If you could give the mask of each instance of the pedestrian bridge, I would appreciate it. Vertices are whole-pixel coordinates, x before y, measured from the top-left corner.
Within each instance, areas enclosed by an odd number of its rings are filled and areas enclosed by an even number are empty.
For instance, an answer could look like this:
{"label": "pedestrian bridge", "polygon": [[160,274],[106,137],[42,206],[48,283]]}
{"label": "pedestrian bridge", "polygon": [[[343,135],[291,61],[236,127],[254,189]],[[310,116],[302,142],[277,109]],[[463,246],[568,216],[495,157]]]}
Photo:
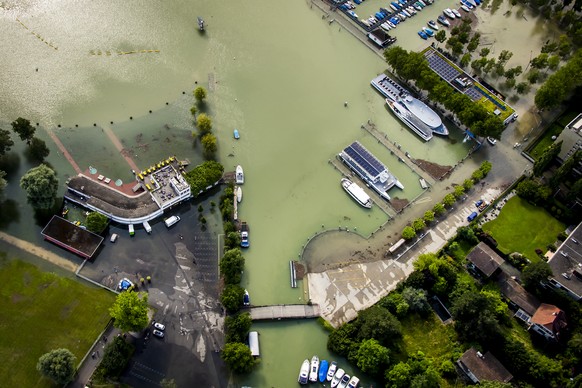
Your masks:
{"label": "pedestrian bridge", "polygon": [[315,318],[320,316],[320,312],[319,305],[311,305],[300,304],[296,305],[276,305],[252,307],[249,309],[252,320],[271,320],[292,319]]}

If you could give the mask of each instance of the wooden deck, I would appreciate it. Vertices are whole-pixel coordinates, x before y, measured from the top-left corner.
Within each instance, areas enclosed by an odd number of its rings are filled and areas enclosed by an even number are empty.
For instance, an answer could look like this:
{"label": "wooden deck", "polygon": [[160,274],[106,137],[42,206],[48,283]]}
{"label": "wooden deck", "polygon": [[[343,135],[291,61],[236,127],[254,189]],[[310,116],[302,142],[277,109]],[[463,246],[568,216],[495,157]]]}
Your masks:
{"label": "wooden deck", "polygon": [[315,318],[320,316],[320,310],[318,305],[277,305],[253,307],[249,309],[252,320],[271,320],[292,319]]}

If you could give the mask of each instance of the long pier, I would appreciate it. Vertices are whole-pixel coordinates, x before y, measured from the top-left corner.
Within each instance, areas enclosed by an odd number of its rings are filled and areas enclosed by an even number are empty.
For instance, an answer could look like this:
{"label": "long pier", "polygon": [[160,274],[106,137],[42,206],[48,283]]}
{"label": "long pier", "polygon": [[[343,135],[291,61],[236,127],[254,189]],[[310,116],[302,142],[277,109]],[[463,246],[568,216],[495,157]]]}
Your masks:
{"label": "long pier", "polygon": [[319,305],[314,304],[312,305],[299,304],[301,305],[283,305],[261,306],[249,308],[252,320],[270,320],[293,319],[315,318],[320,316],[320,310]]}

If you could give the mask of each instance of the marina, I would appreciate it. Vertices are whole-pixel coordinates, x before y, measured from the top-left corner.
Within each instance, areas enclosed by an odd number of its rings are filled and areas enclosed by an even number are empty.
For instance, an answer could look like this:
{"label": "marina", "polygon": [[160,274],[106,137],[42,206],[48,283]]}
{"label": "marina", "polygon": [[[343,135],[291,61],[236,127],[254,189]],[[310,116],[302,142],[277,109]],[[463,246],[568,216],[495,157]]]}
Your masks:
{"label": "marina", "polygon": [[368,185],[373,189],[383,198],[389,201],[391,197],[386,192],[395,186],[404,189],[403,185],[394,177],[384,165],[357,141],[345,148],[338,156],[341,160]]}

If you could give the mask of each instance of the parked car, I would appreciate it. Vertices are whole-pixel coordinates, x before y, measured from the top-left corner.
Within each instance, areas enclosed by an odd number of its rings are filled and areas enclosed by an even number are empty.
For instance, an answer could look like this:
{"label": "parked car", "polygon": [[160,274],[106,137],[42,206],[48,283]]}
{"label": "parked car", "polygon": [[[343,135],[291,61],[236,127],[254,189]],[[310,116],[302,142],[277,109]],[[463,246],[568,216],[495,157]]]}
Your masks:
{"label": "parked car", "polygon": [[497,140],[491,137],[487,137],[487,141],[493,146],[496,144]]}
{"label": "parked car", "polygon": [[157,337],[162,338],[164,338],[165,335],[164,332],[157,330],[153,330],[152,334]]}
{"label": "parked car", "polygon": [[484,201],[481,199],[479,200],[475,203],[475,206],[478,208],[482,205]]}
{"label": "parked car", "polygon": [[468,221],[471,222],[478,216],[478,213],[476,212],[472,212],[467,218]]}
{"label": "parked car", "polygon": [[164,331],[165,329],[165,325],[162,324],[158,322],[154,322],[153,324],[154,328],[159,329],[157,330]]}

